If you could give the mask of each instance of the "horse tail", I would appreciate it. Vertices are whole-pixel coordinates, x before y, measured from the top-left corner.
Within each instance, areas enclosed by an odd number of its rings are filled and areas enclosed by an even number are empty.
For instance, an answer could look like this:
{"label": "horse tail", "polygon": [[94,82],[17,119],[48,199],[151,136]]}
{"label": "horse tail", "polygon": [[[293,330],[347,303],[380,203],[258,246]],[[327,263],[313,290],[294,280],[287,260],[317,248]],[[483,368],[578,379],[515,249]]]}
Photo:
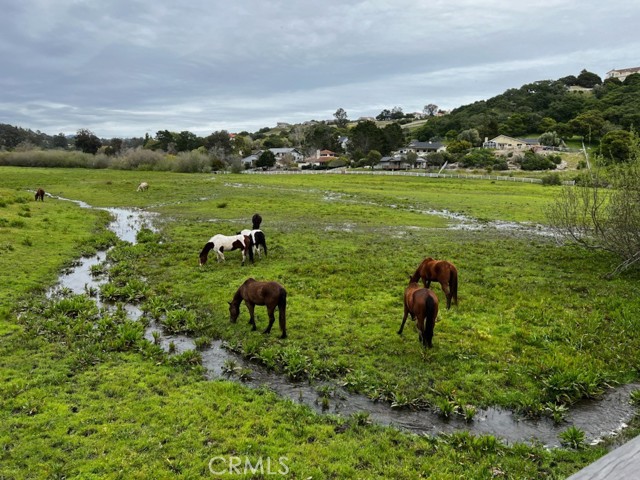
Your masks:
{"label": "horse tail", "polygon": [[458,291],[458,276],[457,271],[455,267],[451,269],[450,276],[450,290],[452,298],[455,304],[457,305],[458,303],[457,295]]}
{"label": "horse tail", "polygon": [[253,244],[253,240],[251,235],[247,235],[246,237],[245,235],[245,250],[248,250],[249,260],[250,258],[251,263],[254,263]]}
{"label": "horse tail", "polygon": [[199,257],[200,259],[200,266],[204,265],[207,261],[209,251],[214,248],[214,243],[212,242],[207,242],[204,247],[200,253]]}
{"label": "horse tail", "polygon": [[262,246],[264,250],[265,256],[267,255],[267,251],[266,238],[263,232],[259,230],[255,232],[255,246],[258,247],[258,246]]}
{"label": "horse tail", "polygon": [[278,300],[279,320],[279,324],[282,334],[281,338],[286,338],[286,315],[287,293],[283,286],[281,290]]}
{"label": "horse tail", "polygon": [[430,349],[432,346],[432,342],[437,314],[438,314],[438,306],[437,297],[433,294],[429,294],[425,301],[425,320],[423,336],[423,341]]}

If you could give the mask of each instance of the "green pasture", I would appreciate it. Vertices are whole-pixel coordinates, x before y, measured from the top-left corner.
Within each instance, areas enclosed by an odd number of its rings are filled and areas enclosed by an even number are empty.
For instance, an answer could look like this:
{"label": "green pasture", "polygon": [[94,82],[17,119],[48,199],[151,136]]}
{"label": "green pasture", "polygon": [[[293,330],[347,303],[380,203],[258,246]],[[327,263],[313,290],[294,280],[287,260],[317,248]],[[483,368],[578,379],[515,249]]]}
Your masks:
{"label": "green pasture", "polygon": [[[546,236],[491,229],[469,231],[449,229],[450,220],[428,212],[449,210],[484,223],[496,220],[543,225],[545,209],[560,187],[484,181],[347,175],[199,175],[105,170],[1,168],[0,173],[0,274],[2,279],[0,330],[0,478],[152,478],[208,476],[208,459],[217,455],[288,456],[292,478],[493,478],[564,477],[604,453],[601,448],[547,451],[534,445],[506,447],[490,437],[474,438],[463,434],[433,439],[370,425],[366,417],[344,418],[317,415],[265,391],[254,391],[230,382],[203,380],[197,352],[170,357],[142,338],[142,328],[118,314],[101,318],[83,298],[46,301],[41,295],[73,259],[110,244],[109,282],[102,292],[115,300],[136,299],[147,313],[164,322],[168,330],[190,334],[202,344],[219,337],[240,353],[297,381],[326,380],[400,408],[438,409],[442,402],[480,407],[494,404],[535,417],[601,394],[610,386],[638,379],[640,289],[637,271],[606,281],[612,258],[557,244]],[[442,303],[432,350],[423,350],[411,325],[397,336],[402,314],[402,292],[410,275],[425,256],[446,259],[457,265],[460,277],[459,304],[446,311],[440,285],[433,286]],[[250,331],[245,306],[237,324],[229,324],[227,302],[247,277],[281,282],[288,290],[288,339],[279,341],[277,324],[270,335]],[[243,268],[238,251],[227,253],[227,261],[198,267],[198,253],[210,236],[250,228],[253,212],[261,213],[270,255]],[[51,194],[97,206],[141,207],[158,213],[158,233],[144,232],[136,246],[118,242],[105,229],[107,214],[51,198],[35,203],[31,192],[39,186]],[[266,311],[256,308],[258,328],[266,327]],[[148,192],[135,192],[141,180],[150,183]]]}

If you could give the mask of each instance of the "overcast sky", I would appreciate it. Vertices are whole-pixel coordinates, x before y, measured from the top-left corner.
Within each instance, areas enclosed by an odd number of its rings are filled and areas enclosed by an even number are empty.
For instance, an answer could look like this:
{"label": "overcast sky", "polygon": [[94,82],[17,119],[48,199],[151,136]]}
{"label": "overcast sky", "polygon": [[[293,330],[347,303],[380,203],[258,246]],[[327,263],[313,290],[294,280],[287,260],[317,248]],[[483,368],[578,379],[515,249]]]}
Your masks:
{"label": "overcast sky", "polygon": [[405,0],[371,1],[327,0],[189,0],[184,2],[161,0],[0,0],[0,122],[49,133],[71,134],[84,127],[103,138],[153,136],[158,130],[189,131],[202,136],[222,129],[232,132],[251,131],[280,122],[331,119],[338,108],[345,109],[350,119],[376,115],[383,109],[398,106],[406,113],[420,110],[430,102],[446,110],[481,100],[534,81],[578,75],[583,68],[604,77],[610,69],[640,66],[640,0]]}

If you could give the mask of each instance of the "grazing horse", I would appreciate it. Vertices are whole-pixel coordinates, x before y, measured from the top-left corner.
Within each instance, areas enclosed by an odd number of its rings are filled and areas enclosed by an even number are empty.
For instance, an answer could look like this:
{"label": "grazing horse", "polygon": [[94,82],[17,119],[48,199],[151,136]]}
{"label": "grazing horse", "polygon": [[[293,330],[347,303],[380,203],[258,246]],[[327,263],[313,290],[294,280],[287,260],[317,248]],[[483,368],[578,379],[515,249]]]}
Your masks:
{"label": "grazing horse", "polygon": [[438,313],[438,299],[434,292],[427,288],[423,288],[416,282],[411,279],[409,284],[406,288],[404,294],[404,313],[402,322],[398,334],[402,334],[403,329],[408,315],[410,314],[412,319],[417,321],[417,328],[419,332],[419,341],[426,347],[432,348],[432,342],[436,320]]}
{"label": "grazing horse", "polygon": [[248,309],[250,316],[250,323],[253,331],[257,330],[254,315],[254,309],[255,305],[266,306],[269,319],[269,324],[263,333],[270,333],[275,320],[274,312],[276,307],[279,309],[279,325],[282,333],[280,337],[282,339],[286,338],[286,305],[287,293],[284,287],[279,283],[272,281],[264,282],[249,278],[239,287],[229,305],[230,319],[232,323],[236,322],[239,315],[239,307],[243,299]]}
{"label": "grazing horse", "polygon": [[242,230],[239,234],[252,237],[251,238],[253,246],[254,256],[257,254],[260,259],[263,251],[266,258],[267,254],[267,250],[266,239],[264,233],[258,229],[250,230]]}
{"label": "grazing horse", "polygon": [[138,193],[139,192],[142,191],[146,191],[149,187],[148,183],[146,182],[141,182],[137,188]]}
{"label": "grazing horse", "polygon": [[38,188],[35,194],[35,201],[41,200],[39,201],[44,201],[45,192],[44,189],[40,188]]}
{"label": "grazing horse", "polygon": [[259,230],[262,221],[262,217],[257,213],[253,215],[252,220],[252,229],[255,230]]}
{"label": "grazing horse", "polygon": [[239,249],[242,253],[242,265],[244,265],[247,254],[252,263],[254,263],[254,258],[251,237],[243,235],[225,236],[226,235],[217,234],[210,238],[208,242],[206,243],[199,256],[199,263],[202,267],[207,261],[209,251],[213,249],[217,255],[218,262],[225,262],[224,252]]}
{"label": "grazing horse", "polygon": [[432,281],[438,281],[441,285],[442,289],[446,295],[447,303],[447,310],[451,305],[452,298],[457,306],[458,301],[457,297],[458,289],[458,273],[456,267],[450,262],[443,260],[438,260],[428,257],[423,260],[411,278],[412,283],[422,279],[425,288],[429,288]]}

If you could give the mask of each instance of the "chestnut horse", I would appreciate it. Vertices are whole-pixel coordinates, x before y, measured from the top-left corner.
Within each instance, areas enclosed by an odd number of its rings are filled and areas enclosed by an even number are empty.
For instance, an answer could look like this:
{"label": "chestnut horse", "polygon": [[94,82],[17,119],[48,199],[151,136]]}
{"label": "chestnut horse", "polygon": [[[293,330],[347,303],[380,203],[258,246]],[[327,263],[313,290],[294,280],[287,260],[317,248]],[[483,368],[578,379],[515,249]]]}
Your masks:
{"label": "chestnut horse", "polygon": [[41,200],[39,201],[44,201],[45,192],[44,189],[40,188],[38,188],[35,194],[35,201]]}
{"label": "chestnut horse", "polygon": [[243,299],[248,309],[250,316],[249,324],[253,326],[253,332],[257,329],[254,316],[254,309],[255,305],[266,306],[269,319],[269,324],[263,333],[270,333],[275,320],[274,312],[277,306],[279,312],[279,325],[282,333],[280,337],[282,339],[286,338],[286,307],[287,293],[284,287],[279,283],[272,281],[264,282],[249,278],[239,287],[234,296],[232,302],[229,302],[230,322],[235,323],[239,315],[239,307]]}
{"label": "chestnut horse", "polygon": [[224,252],[239,249],[242,251],[242,265],[246,264],[245,263],[247,253],[252,263],[254,263],[253,246],[252,241],[250,236],[240,235],[228,236],[217,234],[210,238],[203,248],[199,256],[199,263],[202,267],[207,261],[209,251],[213,249],[217,255],[218,262],[225,262]]}
{"label": "chestnut horse", "polygon": [[419,333],[419,341],[426,347],[432,348],[432,342],[436,320],[438,313],[438,299],[434,292],[427,288],[423,288],[416,282],[411,279],[409,284],[406,288],[404,294],[404,313],[402,323],[400,328],[397,334],[402,334],[403,329],[408,315],[410,314],[412,319],[417,321],[417,326]]}
{"label": "chestnut horse", "polygon": [[456,267],[450,262],[443,260],[438,260],[428,257],[423,260],[411,278],[411,282],[418,282],[421,278],[426,289],[429,288],[432,281],[438,281],[441,285],[442,289],[446,295],[447,303],[447,309],[450,309],[452,298],[457,306],[458,302],[457,296],[458,290],[458,273]]}

